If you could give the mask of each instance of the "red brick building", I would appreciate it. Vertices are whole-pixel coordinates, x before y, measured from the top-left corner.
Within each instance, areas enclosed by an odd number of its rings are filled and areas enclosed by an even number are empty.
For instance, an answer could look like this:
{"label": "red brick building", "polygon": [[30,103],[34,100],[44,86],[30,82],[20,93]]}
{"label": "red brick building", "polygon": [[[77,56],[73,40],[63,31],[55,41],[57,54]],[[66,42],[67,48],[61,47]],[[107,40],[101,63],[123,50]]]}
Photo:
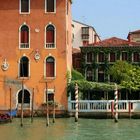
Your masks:
{"label": "red brick building", "polygon": [[21,106],[22,86],[22,82],[23,80],[24,92],[24,107],[30,109],[32,105],[32,95],[34,91],[34,106],[36,110],[41,108],[41,106],[46,100],[46,93],[48,93],[49,100],[53,100],[51,97],[55,94],[55,100],[58,104],[58,110],[67,110],[67,97],[66,90],[67,80],[66,75],[68,70],[71,71],[71,52],[72,54],[71,45],[71,4],[71,0],[14,0],[10,1],[6,0],[1,2],[0,7],[0,19],[1,23],[0,30],[0,62],[1,66],[0,73],[0,110],[5,110],[9,109],[10,103],[10,87],[11,91],[12,100],[11,98],[12,108],[15,108]]}

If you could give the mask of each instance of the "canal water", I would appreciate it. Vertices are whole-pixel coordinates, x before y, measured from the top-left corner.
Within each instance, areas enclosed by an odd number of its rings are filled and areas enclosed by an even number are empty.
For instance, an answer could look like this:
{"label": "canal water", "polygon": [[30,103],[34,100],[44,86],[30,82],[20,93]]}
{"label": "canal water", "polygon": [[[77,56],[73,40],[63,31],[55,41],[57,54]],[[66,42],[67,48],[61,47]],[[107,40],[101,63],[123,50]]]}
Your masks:
{"label": "canal water", "polygon": [[74,118],[58,119],[56,119],[56,123],[53,124],[51,118],[50,121],[50,126],[46,128],[45,118],[35,118],[33,123],[32,125],[29,118],[25,119],[24,120],[24,125],[21,129],[20,124],[20,118],[15,118],[12,123],[2,124],[0,124],[0,140],[140,140],[140,120],[136,120],[132,119],[131,120],[127,119],[120,119],[118,123],[114,123],[114,120],[108,119],[100,119],[102,120],[96,119],[79,119],[79,122],[77,123],[74,122]]}

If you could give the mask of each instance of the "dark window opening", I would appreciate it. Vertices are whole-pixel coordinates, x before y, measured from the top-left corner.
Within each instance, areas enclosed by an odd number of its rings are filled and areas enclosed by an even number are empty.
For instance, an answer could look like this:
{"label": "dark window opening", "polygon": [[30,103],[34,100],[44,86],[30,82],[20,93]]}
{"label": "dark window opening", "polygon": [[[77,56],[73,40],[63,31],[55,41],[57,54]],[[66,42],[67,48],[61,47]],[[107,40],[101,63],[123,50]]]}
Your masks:
{"label": "dark window opening", "polygon": [[[29,104],[30,104],[30,93],[26,90],[24,90],[24,103]],[[18,94],[18,103],[22,103],[22,89]]]}
{"label": "dark window opening", "polygon": [[29,75],[29,61],[27,57],[22,57],[20,61],[20,77],[28,77]]}
{"label": "dark window opening", "polygon": [[87,52],[87,63],[91,63],[93,60],[93,55],[90,51],[88,54]]}
{"label": "dark window opening", "polygon": [[54,12],[55,10],[55,0],[46,0],[46,9],[47,7],[46,12]]}
{"label": "dark window opening", "polygon": [[104,73],[104,69],[101,67],[99,67],[98,72],[98,82],[104,82],[105,81],[104,76],[105,76]]}
{"label": "dark window opening", "polygon": [[[48,100],[49,102],[53,102],[54,100],[54,93],[50,93],[49,91],[48,96]],[[46,103],[47,101],[47,93],[46,95]]]}
{"label": "dark window opening", "polygon": [[122,59],[123,61],[127,61],[128,59],[127,52],[122,52]]}
{"label": "dark window opening", "polygon": [[54,64],[55,66],[55,61],[53,57],[48,57],[46,60],[46,77],[54,77],[55,75],[54,71],[55,73],[55,68]]}
{"label": "dark window opening", "polygon": [[116,60],[116,58],[115,53],[110,53],[110,62],[115,62]]}
{"label": "dark window opening", "polygon": [[98,62],[104,62],[105,61],[105,57],[103,52],[100,52],[98,56]]}
{"label": "dark window opening", "polygon": [[21,0],[21,12],[29,12],[29,0]]}
{"label": "dark window opening", "polygon": [[134,52],[133,55],[133,62],[139,62],[139,53],[138,52]]}

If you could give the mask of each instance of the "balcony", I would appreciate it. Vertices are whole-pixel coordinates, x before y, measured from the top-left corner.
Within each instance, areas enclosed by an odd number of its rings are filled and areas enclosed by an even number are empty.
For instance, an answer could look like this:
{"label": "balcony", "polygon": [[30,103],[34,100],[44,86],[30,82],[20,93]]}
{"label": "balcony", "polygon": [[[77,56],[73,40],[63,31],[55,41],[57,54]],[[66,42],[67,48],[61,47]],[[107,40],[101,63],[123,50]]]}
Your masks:
{"label": "balcony", "polygon": [[29,43],[20,43],[20,47],[21,49],[25,49],[29,48]]}
{"label": "balcony", "polygon": [[51,48],[55,48],[55,43],[46,43],[45,47],[51,49]]}

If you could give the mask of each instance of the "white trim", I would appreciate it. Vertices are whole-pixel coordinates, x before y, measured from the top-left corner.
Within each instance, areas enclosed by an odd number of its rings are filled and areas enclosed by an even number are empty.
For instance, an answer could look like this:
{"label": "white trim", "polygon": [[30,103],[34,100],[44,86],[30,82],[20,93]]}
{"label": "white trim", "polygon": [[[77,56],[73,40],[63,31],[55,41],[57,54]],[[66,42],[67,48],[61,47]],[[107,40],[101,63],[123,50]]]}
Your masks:
{"label": "white trim", "polygon": [[[50,55],[46,57],[45,56],[44,65],[44,79],[55,79],[56,77],[56,58],[51,55]],[[46,77],[46,60],[48,57],[52,57],[54,60],[54,77]]]}
{"label": "white trim", "polygon": [[21,0],[19,0],[19,14],[30,14],[30,0],[29,1],[29,12],[21,12]]}
{"label": "white trim", "polygon": [[[56,49],[56,26],[50,22],[50,23],[45,26],[45,30],[44,37],[45,37],[44,42],[44,48],[47,49]],[[54,28],[54,35],[55,33],[54,40],[54,48],[46,48],[46,28],[50,25],[52,25]]]}
{"label": "white trim", "polygon": [[[26,50],[30,49],[30,28],[26,23],[25,21],[19,28],[19,49],[22,49],[20,50],[25,49],[25,50],[28,49]],[[29,48],[20,48],[21,42],[21,30],[22,26],[27,26],[29,29]]]}
{"label": "white trim", "polygon": [[[55,89],[47,89],[47,94],[51,94],[51,93],[55,94]],[[44,90],[44,98],[43,102],[46,103],[46,87]]]}
{"label": "white trim", "polygon": [[[20,57],[18,61],[18,78],[22,78],[27,79],[25,78],[30,78],[30,60],[28,56],[24,55]],[[28,76],[29,77],[20,77],[20,61],[22,57],[27,57],[29,61],[29,65],[28,63],[29,66],[28,73],[29,71]]]}
{"label": "white trim", "polygon": [[46,0],[45,1],[45,13],[49,14],[52,13],[50,14],[55,14],[56,12],[56,0],[54,0],[54,12],[47,12],[47,4]]}

